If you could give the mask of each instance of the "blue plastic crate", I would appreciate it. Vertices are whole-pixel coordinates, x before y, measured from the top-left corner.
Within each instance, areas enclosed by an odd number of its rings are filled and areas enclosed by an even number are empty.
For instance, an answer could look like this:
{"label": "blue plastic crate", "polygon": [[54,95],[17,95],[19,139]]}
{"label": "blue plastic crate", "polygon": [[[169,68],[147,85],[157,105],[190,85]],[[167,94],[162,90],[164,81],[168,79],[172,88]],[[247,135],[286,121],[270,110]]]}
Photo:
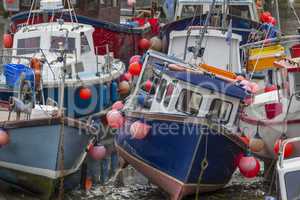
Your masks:
{"label": "blue plastic crate", "polygon": [[25,75],[25,80],[26,80],[30,81],[32,89],[33,87],[34,89],[34,80],[35,78],[33,70],[27,66],[22,64],[8,64],[4,65],[4,74],[6,78],[6,84],[10,87],[14,87],[18,85],[19,83],[20,77],[23,72]]}

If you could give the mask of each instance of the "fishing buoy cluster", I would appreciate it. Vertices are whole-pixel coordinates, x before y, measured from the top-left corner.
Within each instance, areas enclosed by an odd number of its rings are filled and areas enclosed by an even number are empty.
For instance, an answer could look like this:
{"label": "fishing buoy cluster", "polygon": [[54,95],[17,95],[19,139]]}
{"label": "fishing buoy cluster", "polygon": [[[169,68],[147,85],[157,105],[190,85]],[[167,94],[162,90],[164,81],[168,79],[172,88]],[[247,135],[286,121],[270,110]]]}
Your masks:
{"label": "fishing buoy cluster", "polygon": [[5,130],[1,129],[0,130],[0,147],[4,146],[9,144],[9,135],[8,134]]}
{"label": "fishing buoy cluster", "polygon": [[7,33],[3,35],[3,44],[4,48],[12,48],[13,44],[13,38],[11,34]]}
{"label": "fishing buoy cluster", "polygon": [[270,24],[274,26],[276,25],[277,21],[271,14],[271,13],[266,11],[266,12],[261,13],[260,18],[261,22],[264,23]]}
{"label": "fishing buoy cluster", "polygon": [[[125,123],[125,119],[122,114],[121,111],[124,107],[124,104],[120,101],[116,101],[112,106],[112,110],[108,112],[106,116],[108,124],[111,128],[118,129],[122,128],[123,127]],[[133,122],[130,126],[130,134],[134,139],[138,139],[140,140],[145,138],[148,134],[151,128],[151,126],[147,125],[147,124],[140,121],[135,121],[137,122]]]}

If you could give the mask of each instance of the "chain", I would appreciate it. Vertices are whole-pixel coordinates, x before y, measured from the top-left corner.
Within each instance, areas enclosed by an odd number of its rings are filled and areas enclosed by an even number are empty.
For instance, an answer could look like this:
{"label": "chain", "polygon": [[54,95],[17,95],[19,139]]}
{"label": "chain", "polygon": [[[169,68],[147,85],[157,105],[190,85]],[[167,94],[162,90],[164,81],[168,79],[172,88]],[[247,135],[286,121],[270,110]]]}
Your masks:
{"label": "chain", "polygon": [[198,178],[197,185],[196,195],[195,200],[199,200],[200,187],[200,183],[201,184],[204,173],[207,168],[209,164],[207,159],[208,145],[208,137],[206,134],[205,147],[205,152],[203,160],[201,162],[201,169],[200,174]]}
{"label": "chain", "polygon": [[62,115],[61,119],[60,136],[60,142],[59,149],[60,153],[59,164],[59,171],[61,172],[60,176],[61,176],[60,182],[59,193],[58,200],[63,200],[64,198],[64,128],[65,124],[64,120],[64,116]]}

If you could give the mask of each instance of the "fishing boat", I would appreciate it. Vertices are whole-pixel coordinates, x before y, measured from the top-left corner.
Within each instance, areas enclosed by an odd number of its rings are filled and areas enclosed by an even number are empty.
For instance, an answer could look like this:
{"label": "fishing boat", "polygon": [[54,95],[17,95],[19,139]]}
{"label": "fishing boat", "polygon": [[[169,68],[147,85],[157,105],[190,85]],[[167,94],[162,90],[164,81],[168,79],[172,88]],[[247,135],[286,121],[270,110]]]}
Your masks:
{"label": "fishing boat", "polygon": [[[1,146],[0,157],[0,177],[1,181],[16,187],[20,187],[27,192],[36,194],[45,199],[50,199],[60,184],[62,189],[68,183],[67,179],[73,174],[78,171],[86,156],[88,147],[93,144],[96,136],[95,128],[90,124],[84,123],[78,120],[64,116],[64,110],[63,101],[58,105],[54,105],[51,99],[46,104],[38,103],[31,101],[36,98],[36,95],[28,74],[23,72],[19,78],[17,96],[10,96],[8,102],[2,102],[0,106],[0,142]],[[59,93],[64,94],[64,88],[66,74],[62,74],[60,89]],[[28,68],[27,70],[33,74],[33,69]],[[65,51],[60,55],[64,58]]]}
{"label": "fishing boat", "polygon": [[[148,178],[152,182],[167,192],[173,200],[181,199],[187,195],[218,190],[227,184],[236,168],[235,159],[243,150],[244,145],[234,132],[237,130],[236,121],[240,106],[249,93],[239,86],[233,83],[233,79],[228,77],[201,71],[182,61],[157,52],[148,51],[145,58],[142,73],[136,85],[135,90],[126,103],[122,111],[125,123],[118,131],[115,141],[116,148],[120,156]],[[108,114],[107,118],[112,118],[112,114]],[[149,80],[152,84],[149,88]]]}
{"label": "fishing boat", "polygon": [[79,23],[93,26],[95,30],[92,36],[94,45],[97,46],[96,54],[102,55],[106,53],[105,45],[109,45],[110,51],[114,53],[115,58],[121,59],[123,62],[127,63],[132,55],[141,54],[145,51],[140,46],[140,41],[145,38],[149,39],[158,34],[160,25],[158,20],[160,13],[154,9],[145,10],[136,8],[133,4],[131,7],[130,12],[122,12],[120,7],[121,5],[121,1],[115,1],[111,0],[103,2],[101,1],[92,1],[80,0],[75,2],[75,3],[68,0],[65,7],[74,9],[78,15],[74,16],[70,16],[68,11],[63,13],[52,13],[51,11],[45,14],[45,12],[33,11],[35,12],[29,11],[38,6],[39,2],[38,0],[33,0],[29,6],[22,8],[24,10],[11,17],[11,32],[14,33],[18,28],[24,24],[32,24],[45,23],[49,21],[62,18],[66,21],[71,21],[75,18]]}
{"label": "fishing boat", "polygon": [[[278,149],[278,142],[285,139],[290,138],[298,137],[299,123],[299,76],[299,61],[286,58],[279,61],[275,61],[274,65],[277,69],[272,69],[269,77],[273,77],[273,81],[276,85],[270,86],[266,86],[264,92],[253,96],[251,105],[244,109],[244,113],[241,117],[241,127],[244,132],[250,138],[250,144],[252,139],[261,139],[264,145],[255,152],[264,158],[271,159],[277,159]],[[295,153],[299,153],[299,148],[298,144],[290,148],[286,156],[288,157]]]}
{"label": "fishing boat", "polygon": [[[18,75],[22,72],[26,72],[27,67],[33,69],[32,86],[37,94],[35,101],[43,103],[48,99],[48,97],[59,103],[59,98],[58,91],[60,84],[59,77],[64,70],[67,73],[64,103],[67,115],[73,117],[82,117],[103,111],[119,98],[118,87],[120,76],[125,72],[125,64],[118,59],[114,59],[114,55],[110,50],[108,44],[100,47],[106,49],[105,55],[96,55],[98,46],[95,46],[92,35],[96,33],[93,26],[79,23],[76,19],[76,15],[71,7],[65,9],[60,1],[53,1],[51,5],[48,1],[41,1],[39,12],[52,12],[57,14],[67,12],[74,21],[66,22],[62,19],[55,21],[54,17],[49,22],[34,24],[27,24],[14,33],[13,39],[7,40],[7,47],[12,47],[1,50],[1,61],[4,66],[1,71],[0,80],[0,95],[1,101],[7,102],[10,96],[14,96],[15,90],[15,85],[18,81]],[[57,56],[61,49],[60,48],[64,46],[67,52],[64,64],[62,58]],[[29,16],[28,20],[33,19]],[[30,15],[34,15],[33,11]]]}

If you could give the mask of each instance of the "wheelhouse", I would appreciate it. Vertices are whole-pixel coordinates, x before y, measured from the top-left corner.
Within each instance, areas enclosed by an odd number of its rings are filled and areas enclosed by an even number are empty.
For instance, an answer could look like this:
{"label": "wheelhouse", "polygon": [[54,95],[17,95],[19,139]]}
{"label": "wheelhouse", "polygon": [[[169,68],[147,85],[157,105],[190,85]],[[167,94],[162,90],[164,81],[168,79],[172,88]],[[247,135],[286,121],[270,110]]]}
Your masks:
{"label": "wheelhouse", "polygon": [[[209,10],[210,5],[212,4],[212,0],[177,0],[176,4],[175,13],[174,19],[175,21],[180,19],[193,17],[196,13],[196,15],[201,15],[207,13]],[[250,0],[230,0],[229,3],[228,8],[229,14],[247,19],[249,19],[253,21],[257,21],[259,20],[258,15],[254,1]],[[214,12],[217,13],[221,14],[222,13],[224,1],[219,0],[216,2],[216,6]]]}
{"label": "wheelhouse", "polygon": [[[161,113],[179,115],[184,115],[188,117],[194,117],[205,118],[217,123],[222,124],[230,128],[235,125],[240,103],[245,96],[245,92],[242,88],[223,82],[223,80],[218,78],[214,79],[210,75],[202,73],[198,71],[193,71],[185,72],[180,69],[176,71],[169,70],[170,68],[178,66],[184,66],[184,68],[191,69],[189,65],[179,60],[174,60],[162,54],[151,51],[149,51],[144,61],[143,70],[135,90],[132,96],[129,106],[134,110],[143,111],[153,113]],[[216,81],[216,85],[214,85],[214,81]],[[149,86],[151,81],[151,89]]]}
{"label": "wheelhouse", "polygon": [[12,50],[13,62],[29,65],[30,63],[30,58],[37,58],[44,61],[46,67],[43,68],[43,76],[45,81],[50,80],[57,79],[57,77],[60,72],[62,65],[57,59],[60,49],[64,48],[67,53],[67,57],[66,61],[67,67],[68,77],[80,77],[87,73],[89,73],[97,71],[98,65],[98,57],[95,53],[96,49],[95,49],[92,36],[94,30],[93,26],[74,23],[51,22],[42,24],[32,25],[26,26],[20,29],[14,36],[14,41]]}

